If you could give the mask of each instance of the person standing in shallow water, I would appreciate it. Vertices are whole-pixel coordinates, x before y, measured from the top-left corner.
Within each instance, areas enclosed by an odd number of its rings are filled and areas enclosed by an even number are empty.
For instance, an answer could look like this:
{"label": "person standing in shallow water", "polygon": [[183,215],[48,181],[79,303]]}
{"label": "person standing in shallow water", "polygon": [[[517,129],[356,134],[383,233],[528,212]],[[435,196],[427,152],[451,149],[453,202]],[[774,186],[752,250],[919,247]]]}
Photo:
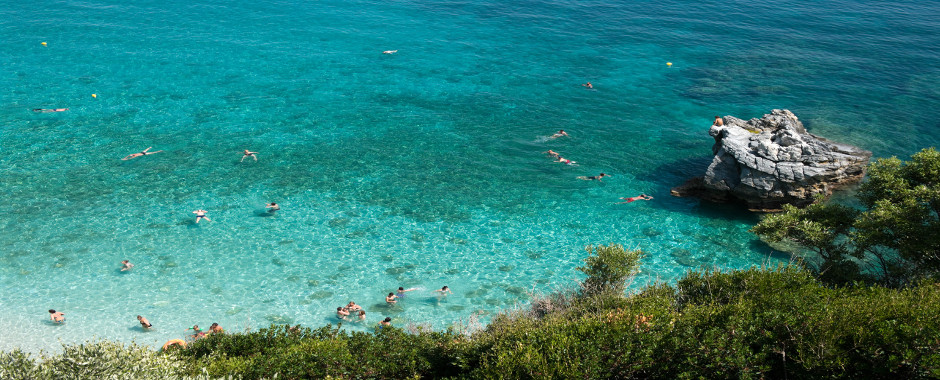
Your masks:
{"label": "person standing in shallow water", "polygon": [[267,211],[268,212],[272,214],[273,214],[280,209],[279,205],[274,202],[272,202],[266,205]]}
{"label": "person standing in shallow water", "polygon": [[58,312],[54,309],[50,309],[49,311],[50,315],[50,319],[54,321],[56,323],[60,323],[64,321],[65,321],[64,313],[60,312]]}
{"label": "person standing in shallow water", "polygon": [[142,327],[142,328],[147,329],[152,328],[152,324],[146,318],[141,316],[142,315],[138,315],[137,318]]}

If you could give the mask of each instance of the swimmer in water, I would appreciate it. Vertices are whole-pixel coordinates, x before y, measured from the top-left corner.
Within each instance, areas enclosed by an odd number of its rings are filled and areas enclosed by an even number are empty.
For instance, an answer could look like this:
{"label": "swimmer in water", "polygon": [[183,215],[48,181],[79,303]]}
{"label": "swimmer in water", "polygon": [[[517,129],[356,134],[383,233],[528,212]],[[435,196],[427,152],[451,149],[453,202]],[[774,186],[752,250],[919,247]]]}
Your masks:
{"label": "swimmer in water", "polygon": [[352,301],[350,301],[345,307],[347,310],[352,311],[358,311],[362,310],[362,307],[354,302]]}
{"label": "swimmer in water", "polygon": [[338,307],[336,313],[338,318],[341,319],[345,320],[347,316],[351,315],[350,314],[346,309],[342,307]]}
{"label": "swimmer in water", "polygon": [[69,108],[48,109],[46,109],[36,108],[38,109],[33,109],[33,112],[48,113],[57,112],[61,112],[69,110]]}
{"label": "swimmer in water", "polygon": [[397,302],[396,298],[398,297],[393,293],[389,293],[386,297],[385,299],[388,305],[395,305]]}
{"label": "swimmer in water", "polygon": [[553,139],[561,137],[570,137],[564,130],[560,130],[554,134],[549,137],[552,139]]}
{"label": "swimmer in water", "polygon": [[592,86],[591,82],[587,82],[587,83],[582,84],[582,86],[587,88],[589,89],[593,89],[593,84]]}
{"label": "swimmer in water", "polygon": [[398,50],[387,50],[382,52],[384,53],[382,54],[393,54],[398,52]]}
{"label": "swimmer in water", "polygon": [[626,201],[615,203],[617,204],[621,204],[630,203],[639,200],[652,200],[653,198],[654,197],[645,194],[641,194],[639,195],[634,197],[624,198],[626,197],[619,198]]}
{"label": "swimmer in water", "polygon": [[563,163],[567,165],[576,166],[577,166],[577,163],[574,161],[558,156],[557,158],[556,156],[556,162]]}
{"label": "swimmer in water", "polygon": [[380,327],[391,326],[391,317],[386,317],[384,320],[379,322],[380,326]]}
{"label": "swimmer in water", "polygon": [[245,158],[250,157],[254,158],[254,159],[257,163],[257,159],[258,161],[256,154],[260,152],[253,152],[246,149],[245,151],[244,149],[244,154],[240,162],[243,162]]}
{"label": "swimmer in water", "polygon": [[713,126],[723,126],[724,124],[723,119],[719,116],[715,116],[715,120],[714,121]]}
{"label": "swimmer in water", "polygon": [[162,150],[155,151],[153,152],[149,152],[149,150],[153,147],[149,147],[144,150],[138,153],[133,153],[121,159],[124,160],[129,160],[138,157],[147,155],[152,154],[163,152]]}
{"label": "swimmer in water", "polygon": [[54,321],[56,323],[60,323],[65,321],[64,313],[60,312],[55,311],[57,310],[50,309],[49,311],[50,315],[50,319]]}
{"label": "swimmer in water", "polygon": [[443,286],[441,289],[433,291],[437,293],[438,293],[439,296],[447,296],[448,294],[452,294],[452,292],[449,288],[448,286]]}
{"label": "swimmer in water", "polygon": [[585,180],[596,180],[601,181],[602,178],[610,176],[604,173],[600,173],[599,175],[595,176],[581,176],[577,177],[578,179]]}
{"label": "swimmer in water", "polygon": [[273,214],[274,213],[280,209],[279,205],[273,202],[270,203],[266,205],[267,211],[268,212]]}
{"label": "swimmer in water", "polygon": [[553,150],[549,150],[545,152],[542,152],[552,157],[557,159],[559,157],[559,153],[553,151]]}
{"label": "swimmer in water", "polygon": [[364,310],[359,310],[358,314],[358,318],[360,322],[363,321],[365,321],[366,317],[366,314]]}
{"label": "swimmer in water", "polygon": [[143,328],[146,329],[152,328],[152,324],[144,317],[138,314],[137,319]]}
{"label": "swimmer in water", "polygon": [[134,266],[135,265],[126,260],[121,261],[122,267],[120,271],[127,271],[131,270]]}
{"label": "swimmer in water", "polygon": [[209,333],[220,333],[224,332],[223,328],[217,323],[212,323],[211,327],[210,325]]}
{"label": "swimmer in water", "polygon": [[187,331],[192,329],[194,333],[191,337],[195,339],[198,339],[207,335],[198,327],[198,325],[195,325],[191,328],[187,329]]}
{"label": "swimmer in water", "polygon": [[403,298],[405,297],[405,293],[408,292],[413,291],[418,289],[414,288],[404,289],[403,287],[399,287],[397,292],[396,295],[397,298]]}
{"label": "swimmer in water", "polygon": [[193,213],[196,214],[196,223],[198,224],[201,219],[204,219],[208,221],[212,221],[206,215],[207,211],[205,210],[200,210],[193,211]]}

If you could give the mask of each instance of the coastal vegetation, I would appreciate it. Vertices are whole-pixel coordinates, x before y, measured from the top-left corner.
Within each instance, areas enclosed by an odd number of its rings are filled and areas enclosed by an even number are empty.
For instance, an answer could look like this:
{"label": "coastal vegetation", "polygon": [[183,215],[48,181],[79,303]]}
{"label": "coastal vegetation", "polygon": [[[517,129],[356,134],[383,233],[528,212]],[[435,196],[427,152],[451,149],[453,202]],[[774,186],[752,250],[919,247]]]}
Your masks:
{"label": "coastal vegetation", "polygon": [[783,212],[767,216],[751,230],[768,241],[775,242],[786,240],[793,241],[805,248],[805,260],[824,282],[835,284],[844,284],[860,281],[895,287],[908,285],[922,278],[936,278],[940,269],[940,153],[932,148],[917,152],[906,162],[895,157],[878,160],[869,165],[867,179],[860,187],[857,194],[858,205],[823,202],[821,198],[808,207],[802,209],[787,205]]}

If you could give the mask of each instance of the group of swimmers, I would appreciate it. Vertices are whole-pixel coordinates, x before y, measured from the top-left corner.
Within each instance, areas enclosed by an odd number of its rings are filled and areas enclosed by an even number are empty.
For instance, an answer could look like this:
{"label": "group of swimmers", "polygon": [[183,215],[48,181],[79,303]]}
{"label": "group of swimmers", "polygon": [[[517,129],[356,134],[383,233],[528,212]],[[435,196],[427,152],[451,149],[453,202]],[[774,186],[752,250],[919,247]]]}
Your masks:
{"label": "group of swimmers", "polygon": [[[206,336],[212,333],[219,333],[224,332],[223,328],[217,323],[212,323],[208,332],[204,332],[196,325],[184,331],[192,330],[193,334],[189,336],[194,339],[198,339]],[[65,321],[65,313],[51,309],[47,311],[50,313],[50,319],[55,323],[61,323]],[[146,318],[137,314],[136,318],[141,327],[146,330],[153,328],[153,324]]]}
{"label": "group of swimmers", "polygon": [[[544,153],[546,154],[557,162],[566,164],[568,165],[577,166],[577,162],[561,157],[559,153],[550,149]],[[625,200],[625,202],[620,202],[616,204],[630,203],[639,200],[651,200],[654,198],[645,194],[640,194],[639,196],[631,197],[624,197],[619,199]],[[599,173],[598,175],[592,176],[580,176],[576,179],[587,180],[596,180],[600,182],[604,178],[612,175],[604,173]],[[564,130],[560,130],[548,138],[553,139],[561,137],[570,137]],[[593,88],[590,82],[583,85],[589,88]],[[716,117],[716,124],[720,126],[720,118]]]}

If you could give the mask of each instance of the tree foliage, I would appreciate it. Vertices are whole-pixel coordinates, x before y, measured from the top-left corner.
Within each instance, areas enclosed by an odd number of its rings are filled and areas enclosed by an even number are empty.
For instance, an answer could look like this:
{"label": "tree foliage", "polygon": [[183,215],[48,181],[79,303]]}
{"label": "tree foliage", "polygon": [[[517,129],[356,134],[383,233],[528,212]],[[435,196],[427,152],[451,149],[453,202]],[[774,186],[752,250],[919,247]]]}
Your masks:
{"label": "tree foliage", "polygon": [[621,293],[625,290],[626,282],[635,272],[639,267],[639,261],[643,256],[643,252],[639,250],[625,250],[621,244],[611,244],[607,246],[587,246],[588,257],[584,260],[586,265],[576,268],[588,276],[582,285],[582,291],[589,294],[609,292]]}
{"label": "tree foliage", "polygon": [[[935,276],[940,272],[940,153],[931,147],[915,154],[906,162],[895,158],[881,159],[869,165],[867,181],[861,184],[857,197],[862,209],[831,203],[823,203],[821,199],[803,210],[788,205],[782,213],[765,216],[752,231],[768,241],[791,240],[813,252],[818,263],[816,269],[822,279],[831,283],[846,283],[859,280],[877,281],[887,285],[897,286],[907,284],[920,277]],[[868,266],[873,270],[858,266],[859,262]]]}

